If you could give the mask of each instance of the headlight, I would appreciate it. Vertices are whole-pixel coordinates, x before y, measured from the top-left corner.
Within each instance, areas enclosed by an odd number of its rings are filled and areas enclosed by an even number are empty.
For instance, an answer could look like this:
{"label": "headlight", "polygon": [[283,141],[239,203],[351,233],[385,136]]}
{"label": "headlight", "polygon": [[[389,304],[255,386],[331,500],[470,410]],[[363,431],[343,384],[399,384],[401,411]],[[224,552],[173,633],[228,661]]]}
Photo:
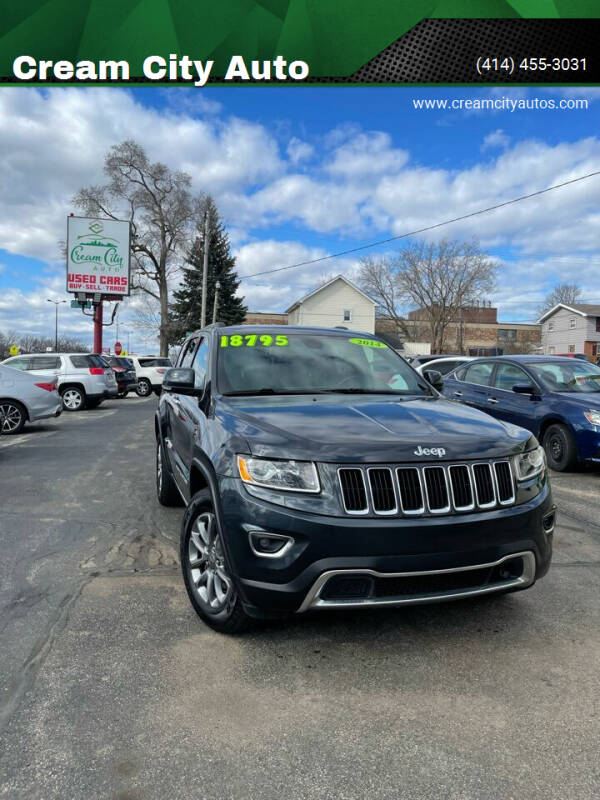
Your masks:
{"label": "headlight", "polygon": [[530,479],[543,472],[546,468],[546,457],[543,447],[539,446],[537,448],[522,454],[516,457],[515,461],[517,473],[517,480],[522,481]]}
{"label": "headlight", "polygon": [[584,416],[590,424],[596,426],[600,426],[600,411],[591,409],[584,412]]}
{"label": "headlight", "polygon": [[320,489],[318,476],[315,464],[311,462],[295,461],[283,461],[243,456],[238,455],[237,460],[239,473],[242,480],[246,484],[282,490],[317,493]]}

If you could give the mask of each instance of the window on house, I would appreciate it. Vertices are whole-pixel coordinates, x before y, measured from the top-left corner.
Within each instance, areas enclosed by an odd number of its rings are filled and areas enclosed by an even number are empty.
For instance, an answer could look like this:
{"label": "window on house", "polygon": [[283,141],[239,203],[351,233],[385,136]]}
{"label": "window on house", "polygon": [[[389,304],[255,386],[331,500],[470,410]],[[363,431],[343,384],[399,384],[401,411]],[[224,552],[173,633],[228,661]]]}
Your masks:
{"label": "window on house", "polygon": [[554,329],[554,322],[549,322],[548,325],[548,331],[553,331]]}
{"label": "window on house", "polygon": [[497,333],[498,341],[507,342],[512,342],[516,341],[517,335],[516,329],[498,329]]}
{"label": "window on house", "polygon": [[570,329],[572,329],[576,328],[576,319],[572,317],[572,318],[569,319],[569,325]]}
{"label": "window on house", "polygon": [[596,317],[596,332],[599,332],[600,334],[600,317]]}
{"label": "window on house", "polygon": [[344,309],[343,312],[343,321],[346,322],[350,322],[352,319],[352,310],[350,309]]}
{"label": "window on house", "polygon": [[571,353],[575,353],[575,345],[569,345],[568,348],[568,352]]}

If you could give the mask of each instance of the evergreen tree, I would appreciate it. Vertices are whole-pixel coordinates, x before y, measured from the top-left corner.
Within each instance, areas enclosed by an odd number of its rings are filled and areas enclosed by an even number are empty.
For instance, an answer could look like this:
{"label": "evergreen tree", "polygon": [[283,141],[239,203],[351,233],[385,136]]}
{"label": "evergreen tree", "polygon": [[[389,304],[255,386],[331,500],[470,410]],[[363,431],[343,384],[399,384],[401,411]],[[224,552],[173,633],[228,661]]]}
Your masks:
{"label": "evergreen tree", "polygon": [[[247,310],[243,303],[243,298],[235,296],[239,283],[235,269],[235,259],[231,254],[228,236],[212,198],[206,197],[205,208],[210,213],[209,236],[209,250],[206,307],[206,323],[212,322],[215,288],[217,280],[221,285],[218,294],[217,320],[231,325],[244,322]],[[180,342],[186,333],[201,328],[202,274],[204,254],[204,222],[198,225],[198,233],[187,257],[183,280],[179,290],[174,292],[170,312],[170,342],[175,343]]]}

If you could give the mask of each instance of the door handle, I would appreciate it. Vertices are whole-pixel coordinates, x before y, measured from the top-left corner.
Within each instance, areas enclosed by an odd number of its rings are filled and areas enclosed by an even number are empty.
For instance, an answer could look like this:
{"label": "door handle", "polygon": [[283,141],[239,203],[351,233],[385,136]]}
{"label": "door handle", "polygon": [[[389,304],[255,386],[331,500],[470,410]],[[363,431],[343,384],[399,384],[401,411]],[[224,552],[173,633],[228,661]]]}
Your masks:
{"label": "door handle", "polygon": [[458,397],[462,397],[463,393],[460,391],[456,391],[455,390],[454,395]]}
{"label": "door handle", "polygon": [[487,400],[489,403],[496,404],[498,403],[498,401],[497,399],[492,397],[488,397]]}

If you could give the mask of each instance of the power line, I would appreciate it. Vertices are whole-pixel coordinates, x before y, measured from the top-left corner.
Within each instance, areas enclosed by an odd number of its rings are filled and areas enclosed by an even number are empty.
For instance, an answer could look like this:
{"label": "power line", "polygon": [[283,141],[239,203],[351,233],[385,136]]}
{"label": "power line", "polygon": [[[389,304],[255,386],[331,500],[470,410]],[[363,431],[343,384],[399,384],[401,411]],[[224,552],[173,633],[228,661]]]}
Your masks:
{"label": "power line", "polygon": [[389,243],[413,236],[489,212],[564,187],[600,174],[599,170],[519,197],[473,212],[466,214],[406,233],[356,247],[325,256],[274,269],[265,270],[241,277],[242,281],[268,274],[271,274],[317,263],[358,252],[377,246]]}

